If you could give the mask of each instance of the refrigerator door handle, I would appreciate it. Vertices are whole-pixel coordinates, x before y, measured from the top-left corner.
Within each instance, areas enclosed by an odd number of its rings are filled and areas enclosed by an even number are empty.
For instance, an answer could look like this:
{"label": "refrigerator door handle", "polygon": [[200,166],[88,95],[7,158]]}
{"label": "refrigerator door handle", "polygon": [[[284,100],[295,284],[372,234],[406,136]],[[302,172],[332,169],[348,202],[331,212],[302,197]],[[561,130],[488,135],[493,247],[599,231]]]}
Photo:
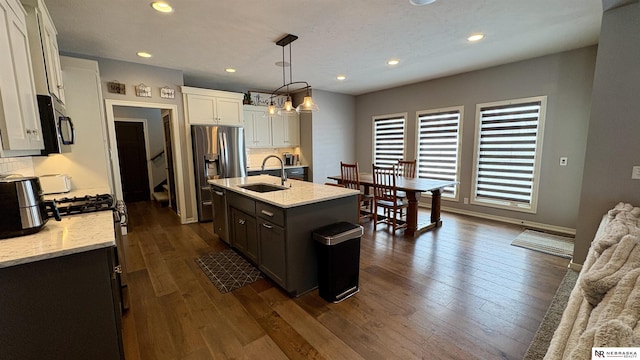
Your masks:
{"label": "refrigerator door handle", "polygon": [[219,159],[218,163],[220,172],[219,173],[223,179],[228,177],[228,160],[229,162],[226,133],[222,132],[219,132],[220,138],[220,150]]}

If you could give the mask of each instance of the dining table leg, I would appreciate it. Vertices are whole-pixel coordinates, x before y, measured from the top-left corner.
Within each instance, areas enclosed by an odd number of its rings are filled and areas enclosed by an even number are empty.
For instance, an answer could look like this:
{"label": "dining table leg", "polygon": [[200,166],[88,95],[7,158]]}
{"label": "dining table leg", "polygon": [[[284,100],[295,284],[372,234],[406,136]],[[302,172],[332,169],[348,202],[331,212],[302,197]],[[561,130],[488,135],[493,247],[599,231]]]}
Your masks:
{"label": "dining table leg", "polygon": [[421,192],[411,192],[407,191],[408,206],[406,219],[407,227],[405,230],[405,235],[410,236],[416,236],[426,231],[442,226],[441,214],[440,210],[441,204],[441,192],[439,189],[431,190],[432,196],[430,223],[418,224],[418,197]]}
{"label": "dining table leg", "polygon": [[407,226],[404,232],[405,235],[412,236],[416,235],[418,218],[418,196],[419,192],[411,191],[406,191],[408,203],[408,207],[406,216],[406,220]]}
{"label": "dining table leg", "polygon": [[432,195],[431,218],[431,223],[434,227],[438,227],[442,226],[440,211],[441,205],[441,193],[440,189],[436,189],[431,191]]}

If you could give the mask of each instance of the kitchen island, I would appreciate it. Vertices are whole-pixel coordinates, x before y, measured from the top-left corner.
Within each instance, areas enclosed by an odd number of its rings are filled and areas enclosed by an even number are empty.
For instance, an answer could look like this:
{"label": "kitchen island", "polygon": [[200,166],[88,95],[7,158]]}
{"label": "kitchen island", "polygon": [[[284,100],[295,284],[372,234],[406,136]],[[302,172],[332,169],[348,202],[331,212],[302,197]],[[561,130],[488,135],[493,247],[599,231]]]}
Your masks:
{"label": "kitchen island", "polygon": [[[343,221],[357,223],[358,191],[344,188],[322,185],[296,180],[287,180],[282,187],[280,177],[265,175],[247,177],[209,180],[213,191],[223,197],[224,201],[214,201],[214,230],[221,237],[228,237],[227,242],[260,268],[261,271],[293,296],[299,296],[316,288],[318,284],[315,244],[311,233],[321,227]],[[271,186],[276,187],[274,191],[260,192],[243,187],[257,185],[252,188],[262,191]],[[225,224],[216,225],[221,219]]]}
{"label": "kitchen island", "polygon": [[106,211],[62,217],[60,222],[50,219],[39,232],[29,235],[0,240],[0,329],[0,359],[122,359],[120,327],[120,308],[118,288],[115,279],[115,237],[112,211]]}

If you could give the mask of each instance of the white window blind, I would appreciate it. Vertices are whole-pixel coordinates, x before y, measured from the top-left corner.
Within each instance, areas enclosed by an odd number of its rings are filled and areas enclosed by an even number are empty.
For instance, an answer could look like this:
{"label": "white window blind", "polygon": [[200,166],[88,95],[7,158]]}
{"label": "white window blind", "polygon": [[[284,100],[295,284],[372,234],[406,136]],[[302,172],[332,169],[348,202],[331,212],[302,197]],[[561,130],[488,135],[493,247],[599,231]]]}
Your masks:
{"label": "white window blind", "polygon": [[[459,138],[461,133],[460,129],[463,107],[456,107],[440,110],[419,112],[417,117],[418,121],[418,168],[417,175],[421,178],[429,178],[441,180],[453,181],[459,178],[459,167],[460,143]],[[442,196],[448,198],[457,199],[457,185],[443,189]]]}
{"label": "white window blind", "polygon": [[406,115],[392,115],[383,117],[374,117],[374,158],[374,164],[380,166],[391,166],[397,163],[397,161],[403,158],[404,154],[404,139],[405,121]]}
{"label": "white window blind", "polygon": [[539,97],[492,104],[479,104],[477,108],[477,118],[473,202],[535,213],[536,208],[542,133],[546,103],[546,97]]}

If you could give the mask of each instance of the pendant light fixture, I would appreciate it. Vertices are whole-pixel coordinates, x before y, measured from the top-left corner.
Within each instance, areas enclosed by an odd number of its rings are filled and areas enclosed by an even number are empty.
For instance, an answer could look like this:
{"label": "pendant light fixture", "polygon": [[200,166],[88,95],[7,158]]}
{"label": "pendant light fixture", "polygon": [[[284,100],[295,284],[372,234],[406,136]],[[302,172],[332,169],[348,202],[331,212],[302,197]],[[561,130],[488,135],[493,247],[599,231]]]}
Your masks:
{"label": "pendant light fixture", "polygon": [[[313,101],[311,94],[311,87],[306,81],[293,81],[292,76],[291,43],[299,38],[296,35],[288,34],[276,42],[277,45],[282,47],[282,63],[283,85],[273,91],[270,98],[270,103],[268,109],[268,113],[272,115],[279,113],[307,112],[318,111],[318,107]],[[295,91],[304,91],[306,92],[302,103],[296,107],[293,106],[290,90],[290,87],[300,87]],[[283,89],[286,89],[287,98],[282,108],[278,109],[274,104],[273,99],[276,95],[281,94]],[[285,47],[289,46],[289,83],[286,82],[285,67],[287,63],[285,61]]]}

